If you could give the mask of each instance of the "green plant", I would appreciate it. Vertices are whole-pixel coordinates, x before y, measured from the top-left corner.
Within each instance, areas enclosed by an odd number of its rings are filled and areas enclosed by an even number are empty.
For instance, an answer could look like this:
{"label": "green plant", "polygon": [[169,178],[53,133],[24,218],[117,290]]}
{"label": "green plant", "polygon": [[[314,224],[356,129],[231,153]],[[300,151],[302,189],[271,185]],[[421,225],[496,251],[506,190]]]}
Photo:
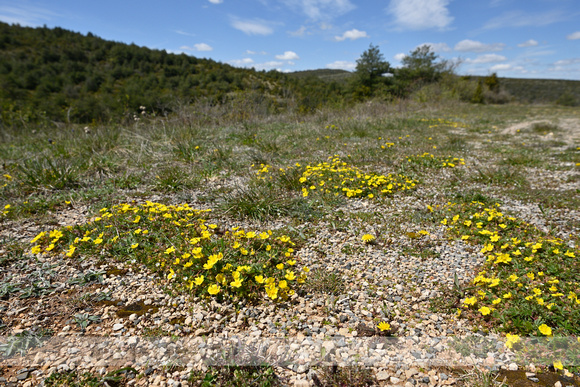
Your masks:
{"label": "green plant", "polygon": [[90,315],[87,313],[80,313],[82,314],[77,314],[73,317],[75,322],[81,329],[84,332],[88,325],[92,322],[100,322],[100,316]]}
{"label": "green plant", "polygon": [[205,373],[198,371],[191,371],[188,381],[191,383],[201,383],[202,387],[220,386],[229,387],[243,387],[247,386],[256,387],[272,387],[283,385],[276,375],[272,366],[231,366],[217,367],[213,366]]}
{"label": "green plant", "polygon": [[30,331],[26,330],[22,332],[8,337],[6,343],[0,344],[0,352],[6,357],[12,356],[18,353],[20,356],[24,356],[28,350],[42,345],[42,338],[51,332],[46,330]]}

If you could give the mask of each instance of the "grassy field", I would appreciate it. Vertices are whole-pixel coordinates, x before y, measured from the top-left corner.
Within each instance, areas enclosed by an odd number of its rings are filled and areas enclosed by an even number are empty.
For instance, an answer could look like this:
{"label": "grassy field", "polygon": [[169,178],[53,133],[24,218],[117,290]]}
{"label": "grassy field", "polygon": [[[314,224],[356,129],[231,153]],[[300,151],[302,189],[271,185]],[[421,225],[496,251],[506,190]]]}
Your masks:
{"label": "grassy field", "polygon": [[[304,263],[300,256],[323,229],[343,232],[358,242],[341,246],[343,254],[363,254],[371,247],[428,260],[438,254],[428,240],[439,233],[444,243],[463,244],[481,257],[481,263],[470,278],[443,285],[422,309],[463,321],[475,330],[498,333],[512,346],[527,337],[567,337],[580,342],[580,111],[571,107],[504,105],[428,105],[402,101],[398,103],[367,102],[346,111],[323,110],[311,115],[237,117],[220,107],[191,106],[167,118],[141,116],[128,126],[75,126],[5,130],[0,133],[1,174],[0,179],[0,295],[7,311],[16,300],[41,303],[62,295],[48,279],[15,282],[14,272],[51,257],[76,267],[87,259],[152,274],[171,297],[189,297],[199,303],[216,301],[224,305],[291,304],[299,297],[338,295],[360,286],[349,273],[315,270]],[[262,378],[264,385],[276,384],[270,367],[256,376],[246,369],[191,373],[191,383],[225,383],[229,371],[234,378]],[[89,301],[100,274],[86,270],[74,283],[78,298],[98,309],[98,300]],[[374,380],[368,368],[341,373],[321,371],[325,385],[341,385],[341,380]],[[388,331],[394,320],[377,308],[368,322],[377,332]],[[79,326],[98,325],[77,306],[66,310]],[[462,384],[493,385],[490,374],[472,373]],[[18,319],[2,318],[1,333],[11,338]],[[29,332],[58,332],[63,326],[27,326]],[[556,362],[545,365],[577,372],[575,365]],[[352,205],[372,206],[374,212],[343,210]],[[66,375],[71,378],[99,383],[97,376]],[[407,202],[418,203],[412,210],[397,211]],[[369,285],[368,295],[378,294],[381,285]],[[53,374],[51,383],[64,383],[65,376]]]}

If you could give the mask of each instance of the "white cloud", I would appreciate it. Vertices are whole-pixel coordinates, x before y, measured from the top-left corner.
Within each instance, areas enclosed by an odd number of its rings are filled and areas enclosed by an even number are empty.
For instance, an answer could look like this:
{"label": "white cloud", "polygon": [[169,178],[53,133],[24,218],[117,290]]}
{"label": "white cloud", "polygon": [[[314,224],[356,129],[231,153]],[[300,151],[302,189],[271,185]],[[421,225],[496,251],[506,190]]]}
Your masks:
{"label": "white cloud", "polygon": [[228,63],[234,66],[241,67],[247,67],[253,64],[254,63],[253,59],[249,58],[244,58],[242,59],[238,59],[229,61]]}
{"label": "white cloud", "polygon": [[461,41],[455,45],[454,49],[457,51],[478,52],[502,51],[506,44],[502,43],[484,44],[484,43],[467,39]]}
{"label": "white cloud", "polygon": [[246,49],[246,54],[249,55],[255,55],[256,53],[255,51],[247,50]]}
{"label": "white cloud", "polygon": [[492,66],[490,69],[490,71],[494,72],[501,71],[509,70],[513,67],[511,65],[507,64],[499,64]]}
{"label": "white cloud", "polygon": [[353,29],[348,31],[344,32],[342,36],[335,36],[335,40],[338,41],[343,41],[347,39],[350,39],[351,41],[356,40],[362,38],[369,38],[368,34],[364,31],[360,31],[356,29]]}
{"label": "white cloud", "polygon": [[505,12],[504,14],[490,20],[484,25],[483,29],[497,29],[509,27],[544,26],[562,21],[566,19],[566,15],[559,11],[555,11],[532,14],[530,14],[520,11]]}
{"label": "white cloud", "polygon": [[278,55],[275,56],[275,58],[279,60],[283,60],[287,61],[296,60],[300,59],[298,55],[295,52],[291,51],[285,51],[284,54]]}
{"label": "white cloud", "polygon": [[191,33],[185,32],[181,30],[176,30],[173,32],[176,32],[178,34],[188,36],[195,37],[196,35]]}
{"label": "white cloud", "polygon": [[212,51],[213,49],[212,47],[205,43],[197,43],[199,44],[194,44],[195,49],[198,51]]}
{"label": "white cloud", "polygon": [[560,60],[554,63],[555,66],[567,66],[580,63],[580,58],[574,58],[570,59]]}
{"label": "white cloud", "polygon": [[209,0],[210,3],[215,4],[219,4],[223,3],[223,0]]}
{"label": "white cloud", "polygon": [[475,59],[466,59],[466,63],[477,64],[486,63],[490,63],[506,61],[508,59],[504,56],[495,54],[483,54],[485,55],[480,55]]}
{"label": "white cloud", "polygon": [[395,60],[400,62],[401,61],[407,56],[405,53],[399,53],[394,56],[394,58]]}
{"label": "white cloud", "polygon": [[449,13],[447,7],[450,0],[391,0],[387,12],[395,17],[395,22],[400,28],[415,30],[421,30],[433,28],[443,29],[449,26],[454,19]]}
{"label": "white cloud", "polygon": [[534,39],[530,39],[520,44],[518,44],[518,47],[531,47],[538,46],[539,43],[535,40]]}
{"label": "white cloud", "polygon": [[248,35],[269,35],[274,32],[272,28],[268,26],[266,22],[259,20],[243,20],[236,18],[232,18],[231,22],[231,26],[236,29],[241,31]]}
{"label": "white cloud", "polygon": [[180,47],[181,50],[194,51],[212,51],[213,49],[212,47],[204,43],[198,43],[200,44],[196,44],[192,47],[186,46],[185,45]]}
{"label": "white cloud", "polygon": [[331,69],[340,69],[348,71],[352,71],[356,69],[356,64],[355,62],[345,61],[336,61],[326,65],[326,68]]}
{"label": "white cloud", "polygon": [[294,36],[298,37],[305,36],[303,35],[307,34],[307,27],[303,26],[301,26],[298,30],[294,31],[290,31],[288,32],[290,36]]}
{"label": "white cloud", "polygon": [[356,8],[349,0],[280,0],[285,4],[291,8],[295,9],[304,14],[313,20],[320,20],[332,18],[332,17],[342,15]]}
{"label": "white cloud", "polygon": [[429,42],[418,45],[417,48],[426,45],[430,47],[431,51],[438,52],[450,52],[451,48],[445,43],[430,43]]}
{"label": "white cloud", "polygon": [[576,40],[580,39],[580,31],[576,31],[578,32],[575,32],[567,36],[567,39],[570,40]]}

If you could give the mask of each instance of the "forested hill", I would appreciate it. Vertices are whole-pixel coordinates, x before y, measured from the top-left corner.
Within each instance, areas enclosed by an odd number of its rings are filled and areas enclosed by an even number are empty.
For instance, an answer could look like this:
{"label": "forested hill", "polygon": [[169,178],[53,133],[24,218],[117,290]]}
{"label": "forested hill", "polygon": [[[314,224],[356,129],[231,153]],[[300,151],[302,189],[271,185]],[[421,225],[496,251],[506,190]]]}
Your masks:
{"label": "forested hill", "polygon": [[60,28],[32,28],[0,23],[0,125],[14,125],[20,122],[68,122],[77,123],[104,122],[129,116],[143,106],[158,114],[168,113],[176,103],[186,103],[205,98],[211,103],[218,103],[241,93],[256,94],[270,99],[282,107],[289,98],[304,104],[305,110],[330,98],[337,92],[322,81],[312,77],[308,79],[295,79],[275,71],[265,72],[237,68],[211,60],[197,58],[183,54],[171,54],[164,51],[104,40],[90,33],[85,35]]}

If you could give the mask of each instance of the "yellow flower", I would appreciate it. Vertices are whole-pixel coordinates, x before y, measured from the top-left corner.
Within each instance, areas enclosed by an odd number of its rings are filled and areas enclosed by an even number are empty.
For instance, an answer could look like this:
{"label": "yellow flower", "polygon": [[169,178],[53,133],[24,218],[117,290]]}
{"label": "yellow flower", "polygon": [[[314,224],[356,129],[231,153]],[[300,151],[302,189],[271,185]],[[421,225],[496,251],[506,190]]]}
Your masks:
{"label": "yellow flower", "polygon": [[533,272],[528,273],[526,274],[527,276],[530,280],[534,280],[535,276]]}
{"label": "yellow flower", "polygon": [[506,333],[507,342],[506,340],[505,346],[510,349],[513,347],[513,344],[517,343],[520,341],[520,337],[517,335],[512,335],[508,333],[507,335]]}
{"label": "yellow flower", "polygon": [[208,287],[208,293],[211,295],[215,295],[219,293],[221,289],[219,285],[215,284],[213,284]]}
{"label": "yellow flower", "polygon": [[170,272],[167,277],[169,280],[173,278],[175,275],[175,271],[174,273],[173,269],[170,269]]}
{"label": "yellow flower", "polygon": [[491,237],[490,235],[490,239],[492,242],[496,242],[500,239],[499,235],[492,235]]}
{"label": "yellow flower", "polygon": [[569,251],[568,249],[565,254],[564,252],[564,255],[569,257],[574,258],[575,256],[575,254],[574,253]]}
{"label": "yellow flower", "polygon": [[202,275],[199,276],[194,279],[195,284],[199,286],[200,285],[204,282],[204,276]]}
{"label": "yellow flower", "polygon": [[286,288],[287,286],[287,281],[283,280],[279,282],[278,286],[282,289]]}
{"label": "yellow flower", "polygon": [[255,281],[260,284],[264,283],[264,279],[262,275],[258,275],[260,276],[255,276]]}
{"label": "yellow flower", "polygon": [[287,270],[286,273],[285,278],[288,280],[294,280],[296,277],[294,272],[292,271]]}
{"label": "yellow flower", "polygon": [[283,263],[279,263],[281,264],[276,265],[276,267],[278,270],[282,270],[284,268],[284,264]]}
{"label": "yellow flower", "polygon": [[382,322],[378,324],[378,328],[382,331],[386,331],[391,329],[390,324],[386,322],[382,321],[384,322]]}
{"label": "yellow flower", "polygon": [[477,299],[476,297],[472,297],[470,298],[466,298],[463,302],[464,304],[469,305],[475,305],[476,301],[477,303]]}
{"label": "yellow flower", "polygon": [[557,361],[553,362],[554,369],[559,370],[563,370],[563,363],[562,365],[561,361]]}
{"label": "yellow flower", "polygon": [[99,238],[98,238],[94,240],[94,244],[97,245],[102,243],[103,241],[103,239]]}
{"label": "yellow flower", "polygon": [[484,306],[479,309],[479,310],[483,316],[489,315],[491,311],[488,307]]}
{"label": "yellow flower", "polygon": [[498,298],[494,300],[491,302],[495,305],[501,302],[501,298]]}
{"label": "yellow flower", "polygon": [[239,278],[234,281],[230,283],[230,286],[237,288],[241,287],[242,283],[242,279]]}
{"label": "yellow flower", "polygon": [[30,241],[30,243],[34,243],[44,236],[45,234],[46,236],[46,232],[42,232],[38,234],[35,238]]}
{"label": "yellow flower", "polygon": [[543,324],[538,327],[538,328],[541,333],[546,336],[551,336],[552,334],[552,329],[545,324]]}
{"label": "yellow flower", "polygon": [[70,245],[69,248],[68,252],[66,254],[67,257],[72,257],[73,253],[74,254],[76,247],[74,245]]}
{"label": "yellow flower", "polygon": [[503,298],[508,299],[512,297],[512,296],[511,292],[505,294],[504,293]]}
{"label": "yellow flower", "polygon": [[41,251],[41,247],[38,245],[34,246],[31,250],[31,253],[34,254],[39,254]]}
{"label": "yellow flower", "polygon": [[175,247],[171,246],[170,248],[166,249],[164,253],[167,254],[172,254],[170,253],[175,252]]}
{"label": "yellow flower", "polygon": [[370,242],[374,240],[375,238],[374,236],[369,234],[366,234],[361,237],[363,238],[361,238],[363,242]]}

